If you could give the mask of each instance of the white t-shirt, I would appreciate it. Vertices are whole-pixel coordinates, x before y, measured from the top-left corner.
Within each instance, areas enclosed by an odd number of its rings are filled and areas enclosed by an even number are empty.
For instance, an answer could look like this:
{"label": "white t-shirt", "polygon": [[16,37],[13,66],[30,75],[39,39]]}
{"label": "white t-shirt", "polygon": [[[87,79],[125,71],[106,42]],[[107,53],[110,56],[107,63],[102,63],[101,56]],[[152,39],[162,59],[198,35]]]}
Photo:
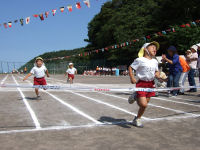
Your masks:
{"label": "white t-shirt", "polygon": [[66,73],[71,74],[73,74],[74,75],[77,70],[76,68],[71,68],[73,69],[70,68],[68,69],[67,69]]}
{"label": "white t-shirt", "polygon": [[[197,69],[197,60],[192,60],[191,62],[190,60],[189,66],[193,69]],[[191,57],[190,58],[194,59],[194,58],[198,59],[198,54],[196,53],[192,53]]]}
{"label": "white t-shirt", "polygon": [[153,81],[155,77],[155,72],[158,71],[158,64],[157,60],[153,59],[150,60],[144,57],[140,57],[142,58],[137,58],[131,65],[131,66],[136,72],[136,77],[140,79],[138,80],[149,81]]}
{"label": "white t-shirt", "polygon": [[32,68],[33,69],[29,72],[31,73],[37,78],[41,78],[45,77],[45,73],[47,70],[47,69],[44,65],[40,67],[38,67],[36,66]]}

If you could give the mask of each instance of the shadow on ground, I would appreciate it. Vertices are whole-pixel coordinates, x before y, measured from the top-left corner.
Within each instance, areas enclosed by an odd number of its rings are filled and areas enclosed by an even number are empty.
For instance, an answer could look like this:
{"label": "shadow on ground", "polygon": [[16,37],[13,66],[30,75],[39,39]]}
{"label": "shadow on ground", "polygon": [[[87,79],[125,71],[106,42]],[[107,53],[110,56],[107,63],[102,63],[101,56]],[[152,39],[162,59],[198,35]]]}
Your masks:
{"label": "shadow on ground", "polygon": [[101,119],[97,120],[103,123],[112,123],[110,124],[115,125],[125,128],[131,128],[132,124],[131,126],[131,123],[124,119],[117,119],[107,116],[103,116],[101,117],[99,118]]}

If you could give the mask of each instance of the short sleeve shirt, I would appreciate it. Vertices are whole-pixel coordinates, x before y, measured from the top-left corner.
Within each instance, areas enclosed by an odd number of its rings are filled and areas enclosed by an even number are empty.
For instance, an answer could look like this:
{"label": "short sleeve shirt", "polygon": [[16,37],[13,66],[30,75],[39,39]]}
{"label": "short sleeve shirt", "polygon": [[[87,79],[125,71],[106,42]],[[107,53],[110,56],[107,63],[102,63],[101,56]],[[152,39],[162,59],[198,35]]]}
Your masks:
{"label": "short sleeve shirt", "polygon": [[76,68],[71,68],[73,69],[70,68],[68,69],[67,69],[66,73],[71,74],[73,74],[74,75],[77,70]]}
{"label": "short sleeve shirt", "polygon": [[173,63],[173,64],[168,63],[169,69],[170,74],[173,74],[174,75],[178,73],[183,71],[182,67],[180,63],[179,56],[180,55],[176,54],[172,57],[171,58],[168,54],[167,57],[167,58],[171,60]]}
{"label": "short sleeve shirt", "polygon": [[45,77],[45,74],[47,70],[47,69],[44,65],[40,67],[38,67],[36,66],[32,68],[33,69],[29,72],[32,74],[37,78],[41,78]]}
{"label": "short sleeve shirt", "polygon": [[157,60],[153,59],[151,59],[151,60],[144,57],[140,57],[142,58],[137,58],[131,65],[131,66],[136,72],[136,77],[140,79],[138,80],[149,81],[153,81],[155,77],[155,72],[159,71],[158,70],[158,64]]}

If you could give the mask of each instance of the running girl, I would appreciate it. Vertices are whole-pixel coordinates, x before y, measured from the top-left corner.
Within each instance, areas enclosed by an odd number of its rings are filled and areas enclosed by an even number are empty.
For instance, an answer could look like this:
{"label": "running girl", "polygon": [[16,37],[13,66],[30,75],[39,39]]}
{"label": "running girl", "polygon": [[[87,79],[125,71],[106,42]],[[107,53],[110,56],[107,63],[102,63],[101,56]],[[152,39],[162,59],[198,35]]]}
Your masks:
{"label": "running girl", "polygon": [[[37,57],[39,58],[36,58],[35,63],[35,65],[30,72],[23,80],[24,81],[28,79],[31,75],[34,75],[34,85],[47,85],[45,78],[45,74],[46,74],[48,78],[49,76],[49,74],[47,69],[44,64],[43,59],[41,57]],[[39,94],[39,89],[37,88],[35,88],[35,92],[38,99],[40,97]]]}
{"label": "running girl", "polygon": [[73,79],[74,81],[75,74],[77,74],[77,69],[75,68],[74,67],[73,63],[69,63],[69,67],[66,72],[64,76],[65,78],[67,74],[68,76],[67,82],[70,82],[68,83],[73,84]]}
{"label": "running girl", "polygon": [[[162,80],[158,71],[158,63],[156,59],[154,59],[156,53],[160,46],[159,47],[159,43],[155,42],[150,42],[152,43],[148,43],[144,44],[139,53],[139,58],[138,58],[130,65],[129,70],[130,79],[132,84],[136,84],[136,87],[139,88],[154,88],[154,81],[155,77],[160,81]],[[133,125],[137,127],[143,127],[143,125],[141,121],[141,118],[145,111],[145,109],[146,109],[151,97],[155,96],[155,92],[149,92],[137,91],[139,92],[134,92],[133,95],[130,96],[128,101],[131,105],[135,101],[137,100],[137,103],[139,107],[139,110],[137,115],[134,119],[133,121]],[[136,77],[134,75],[134,69],[136,72]],[[137,77],[139,79],[137,83],[136,78]]]}

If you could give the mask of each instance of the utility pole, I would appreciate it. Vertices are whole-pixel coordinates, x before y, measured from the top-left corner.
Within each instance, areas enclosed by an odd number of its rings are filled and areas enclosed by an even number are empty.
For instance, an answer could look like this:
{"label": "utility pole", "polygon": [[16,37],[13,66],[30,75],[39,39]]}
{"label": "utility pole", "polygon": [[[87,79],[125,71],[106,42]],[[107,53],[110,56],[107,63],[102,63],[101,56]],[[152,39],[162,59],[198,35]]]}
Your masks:
{"label": "utility pole", "polygon": [[2,75],[4,71],[3,70],[3,63],[2,65],[3,62],[1,60],[1,65]]}
{"label": "utility pole", "polygon": [[8,72],[9,74],[9,62],[7,62],[7,66]]}

